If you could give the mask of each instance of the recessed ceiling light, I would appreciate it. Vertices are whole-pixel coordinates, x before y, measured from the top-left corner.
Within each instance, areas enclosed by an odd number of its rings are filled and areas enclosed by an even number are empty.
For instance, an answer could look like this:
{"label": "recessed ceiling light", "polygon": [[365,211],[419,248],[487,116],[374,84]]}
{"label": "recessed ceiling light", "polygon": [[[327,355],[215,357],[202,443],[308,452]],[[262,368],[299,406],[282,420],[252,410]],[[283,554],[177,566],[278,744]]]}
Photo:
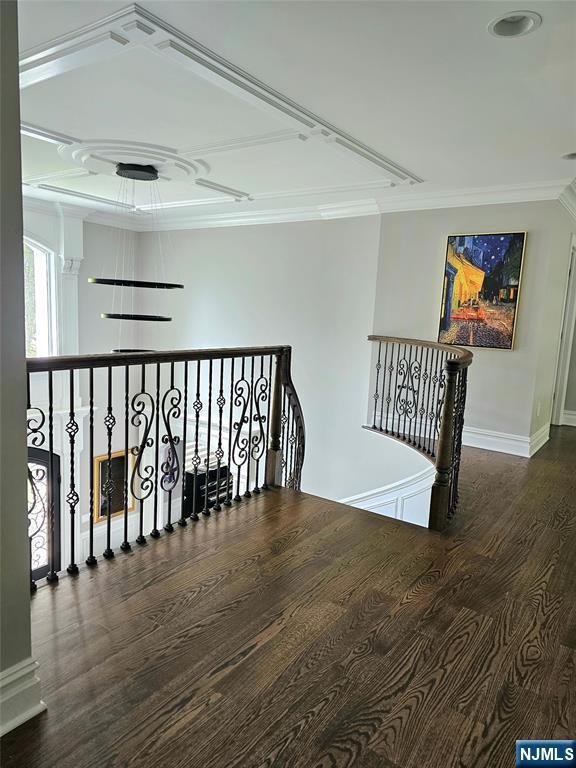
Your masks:
{"label": "recessed ceiling light", "polygon": [[576,160],[576,152],[572,152],[564,155],[562,157],[567,160]]}
{"label": "recessed ceiling light", "polygon": [[515,11],[499,17],[495,19],[489,24],[488,29],[491,34],[500,37],[517,37],[526,35],[536,30],[542,24],[542,17],[537,13],[530,11]]}

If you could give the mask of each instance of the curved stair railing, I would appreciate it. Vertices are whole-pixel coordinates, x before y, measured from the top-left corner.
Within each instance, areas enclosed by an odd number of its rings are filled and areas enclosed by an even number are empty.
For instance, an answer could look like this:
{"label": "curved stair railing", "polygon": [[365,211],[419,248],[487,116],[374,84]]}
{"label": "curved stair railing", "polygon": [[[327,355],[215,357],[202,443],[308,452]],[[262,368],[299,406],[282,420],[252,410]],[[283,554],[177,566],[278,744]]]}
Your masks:
{"label": "curved stair railing", "polygon": [[394,337],[370,335],[367,339],[377,345],[374,357],[372,405],[370,409],[371,422],[365,428],[404,442],[420,452],[435,464],[436,475],[432,490],[429,528],[442,531],[454,516],[458,505],[458,486],[467,384],[467,371],[473,359],[472,353],[464,348],[432,342]]}

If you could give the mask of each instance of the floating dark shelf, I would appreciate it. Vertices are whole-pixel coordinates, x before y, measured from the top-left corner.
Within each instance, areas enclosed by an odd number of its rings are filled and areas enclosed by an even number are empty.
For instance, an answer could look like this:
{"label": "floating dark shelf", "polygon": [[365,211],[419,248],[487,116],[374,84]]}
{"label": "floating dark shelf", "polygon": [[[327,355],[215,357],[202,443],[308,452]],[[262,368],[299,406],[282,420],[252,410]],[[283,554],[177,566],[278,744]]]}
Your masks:
{"label": "floating dark shelf", "polygon": [[120,348],[116,349],[112,349],[111,352],[114,353],[127,353],[150,352],[154,352],[155,350],[148,349],[126,348]]}
{"label": "floating dark shelf", "polygon": [[181,284],[164,282],[150,281],[145,281],[126,279],[88,277],[88,283],[93,284],[107,285],[127,287],[147,288],[156,289],[183,289],[185,285]]}
{"label": "floating dark shelf", "polygon": [[129,320],[140,321],[149,321],[166,322],[173,321],[171,317],[155,315],[124,314],[120,313],[102,313],[100,318],[107,319]]}

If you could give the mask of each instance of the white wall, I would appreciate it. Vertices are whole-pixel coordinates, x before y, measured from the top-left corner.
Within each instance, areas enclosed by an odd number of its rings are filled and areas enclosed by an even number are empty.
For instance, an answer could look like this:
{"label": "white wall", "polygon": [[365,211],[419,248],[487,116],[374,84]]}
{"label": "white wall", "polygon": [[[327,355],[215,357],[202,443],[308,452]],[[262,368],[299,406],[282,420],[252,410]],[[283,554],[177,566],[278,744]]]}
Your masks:
{"label": "white wall", "polygon": [[527,231],[526,250],[516,329],[515,347],[512,351],[473,349],[474,361],[470,372],[466,424],[479,429],[529,437],[550,420],[554,380],[571,238],[574,222],[556,201],[396,213],[383,216],[382,222],[374,323],[375,333],[436,340],[441,299],[446,241],[447,234],[476,232]]}
{"label": "white wall", "polygon": [[[335,500],[389,484],[428,467],[427,460],[410,450],[360,428],[366,422],[370,345],[365,338],[372,330],[380,220],[376,217],[328,221],[174,232],[167,234],[166,279],[185,283],[185,290],[143,295],[145,311],[172,314],[174,323],[142,326],[140,344],[154,349],[275,344],[293,345],[293,378],[302,402],[307,432],[307,453],[304,468],[303,489]],[[158,236],[145,234],[139,238],[137,270],[141,276],[157,277]]]}

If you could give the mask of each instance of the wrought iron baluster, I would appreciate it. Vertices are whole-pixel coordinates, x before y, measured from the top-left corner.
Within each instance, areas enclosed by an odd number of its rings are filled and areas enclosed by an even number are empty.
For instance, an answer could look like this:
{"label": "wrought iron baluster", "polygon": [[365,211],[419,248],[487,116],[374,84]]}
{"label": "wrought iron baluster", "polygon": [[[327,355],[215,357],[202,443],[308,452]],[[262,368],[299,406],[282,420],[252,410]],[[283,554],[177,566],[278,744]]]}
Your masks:
{"label": "wrought iron baluster", "polygon": [[202,402],[200,398],[201,394],[200,387],[201,365],[201,361],[198,359],[196,370],[196,398],[193,404],[195,415],[195,442],[194,453],[192,461],[193,467],[193,496],[192,511],[190,516],[192,520],[196,521],[199,519],[197,509],[197,490],[198,468],[201,461],[199,454],[199,414],[203,407]]}
{"label": "wrought iron baluster", "polygon": [[[266,428],[265,447],[265,452],[264,456],[267,457],[270,446],[270,419],[272,395],[271,391],[272,373],[272,365],[273,359],[271,354],[269,357],[269,365],[267,377],[267,391],[268,395],[267,400]],[[269,486],[267,481],[266,470],[264,471],[264,482],[261,489],[268,490]]]}
{"label": "wrought iron baluster", "polygon": [[254,387],[254,405],[256,413],[252,417],[257,431],[255,435],[251,437],[251,447],[250,452],[252,460],[255,462],[255,485],[253,489],[253,493],[260,494],[259,478],[260,470],[260,462],[265,453],[266,441],[264,430],[264,425],[267,417],[262,412],[262,405],[269,401],[268,388],[268,380],[264,373],[264,357],[260,356],[260,373]]}
{"label": "wrought iron baluster", "polygon": [[94,521],[95,487],[94,464],[94,370],[91,366],[89,369],[89,451],[90,455],[89,478],[90,487],[89,494],[89,553],[85,563],[89,566],[94,566],[98,563],[94,553]]}
{"label": "wrought iron baluster", "polygon": [[227,480],[226,497],[224,502],[225,506],[230,507],[232,502],[233,483],[232,466],[232,449],[233,441],[232,437],[233,431],[233,418],[234,396],[234,375],[235,359],[231,357],[230,382],[229,413],[228,432],[228,473]]}
{"label": "wrought iron baluster", "polygon": [[138,428],[143,427],[143,432],[139,445],[132,448],[132,453],[136,458],[132,471],[130,487],[132,495],[139,503],[139,533],[135,541],[140,545],[146,545],[147,541],[144,532],[144,504],[153,492],[154,484],[152,479],[154,472],[154,466],[144,464],[146,448],[151,448],[154,444],[154,440],[150,434],[155,415],[154,399],[146,390],[146,365],[142,363],[141,370],[141,391],[134,395],[131,402],[132,414],[131,421],[132,425]]}
{"label": "wrought iron baluster", "polygon": [[53,398],[53,371],[48,371],[48,449],[49,453],[48,458],[48,477],[47,490],[48,524],[47,528],[48,536],[48,550],[49,570],[46,576],[47,582],[52,583],[58,582],[58,574],[55,567],[56,554],[55,549],[56,545],[55,536],[55,524],[54,517],[55,507],[54,494],[59,492],[59,488],[54,488],[54,440],[53,429],[54,425],[53,420],[54,411]]}
{"label": "wrought iron baluster", "polygon": [[[388,365],[388,386],[386,400],[386,410],[385,433],[389,434],[389,423],[390,407],[392,403],[392,382],[395,371],[394,360],[394,351],[395,345],[393,341],[391,345],[390,354],[390,361]],[[392,405],[392,419],[394,419],[394,405]],[[393,424],[392,422],[392,434],[393,432]]]}
{"label": "wrought iron baluster", "polygon": [[425,427],[426,423],[425,419],[426,411],[426,406],[425,404],[427,392],[429,389],[429,378],[428,361],[430,348],[426,347],[425,352],[423,352],[424,362],[421,375],[421,379],[422,383],[418,414],[418,449],[424,449],[425,445]]}
{"label": "wrought iron baluster", "polygon": [[248,433],[246,469],[247,467],[246,482],[244,497],[251,498],[250,485],[251,459],[252,437],[253,412],[254,406],[254,356],[251,356],[251,363],[250,385],[249,400]]}
{"label": "wrought iron baluster", "polygon": [[170,386],[162,398],[162,414],[165,431],[162,438],[162,444],[168,447],[166,459],[161,465],[162,475],[160,483],[162,490],[168,494],[167,505],[167,521],[163,528],[168,532],[173,532],[172,517],[172,497],[173,491],[180,479],[180,462],[178,456],[178,447],[180,443],[180,437],[174,434],[172,422],[180,419],[182,395],[181,390],[175,386],[174,371],[174,362],[170,362]]}
{"label": "wrought iron baluster", "polygon": [[373,397],[374,402],[373,423],[372,425],[375,430],[376,427],[376,419],[377,409],[379,397],[379,380],[381,368],[381,351],[382,345],[379,341],[378,348],[378,358],[376,366],[376,378],[375,389]]}
{"label": "wrought iron baluster", "polygon": [[218,407],[218,444],[215,456],[217,461],[216,476],[216,499],[213,509],[220,512],[221,508],[220,500],[221,498],[220,489],[221,464],[224,453],[222,446],[223,410],[226,403],[223,390],[224,374],[224,359],[220,359],[219,384],[219,393],[216,403]]}
{"label": "wrought iron baluster", "polygon": [[130,506],[129,499],[129,491],[128,487],[129,481],[129,402],[130,376],[130,370],[127,364],[124,370],[125,375],[124,378],[124,477],[123,481],[124,485],[123,492],[124,507],[123,520],[123,540],[120,546],[121,550],[126,552],[131,550],[131,546],[128,540],[128,511]]}
{"label": "wrought iron baluster", "polygon": [[188,408],[188,361],[184,361],[184,387],[183,431],[182,467],[181,488],[181,514],[178,523],[182,528],[188,524],[185,516],[186,490],[186,471],[187,449],[187,430]]}
{"label": "wrought iron baluster", "polygon": [[150,533],[151,537],[156,539],[160,537],[160,533],[158,529],[158,498],[159,484],[160,462],[159,454],[160,446],[160,383],[161,375],[160,364],[156,362],[156,384],[155,407],[156,414],[155,429],[155,450],[154,473],[154,491],[153,514],[153,527]]}
{"label": "wrought iron baluster", "polygon": [[213,365],[213,360],[209,359],[208,384],[208,397],[207,428],[206,457],[204,462],[205,466],[205,483],[204,506],[202,514],[206,516],[210,516],[209,501],[210,472],[211,448],[212,411]]}
{"label": "wrought iron baluster", "polygon": [[70,456],[70,485],[66,500],[69,506],[70,522],[70,562],[67,568],[67,572],[72,575],[77,574],[79,570],[75,560],[75,544],[76,526],[75,522],[76,512],[76,508],[79,502],[79,497],[76,490],[75,467],[75,442],[79,427],[75,417],[74,386],[74,369],[69,370],[69,419],[65,428],[69,438]]}
{"label": "wrought iron baluster", "polygon": [[[403,439],[405,440],[409,440],[409,418],[411,411],[411,406],[412,402],[411,397],[411,377],[412,355],[413,349],[412,345],[408,345],[408,358],[406,361],[406,367],[404,379],[405,394],[404,403],[404,416],[402,429]],[[407,420],[408,422],[408,432],[407,429]],[[405,347],[405,354],[406,352],[406,345]]]}
{"label": "wrought iron baluster", "polygon": [[289,487],[290,468],[289,453],[291,422],[293,417],[288,398],[285,391],[285,410],[286,418],[284,439],[283,452],[284,478],[284,486]]}
{"label": "wrought iron baluster", "polygon": [[249,405],[249,400],[251,395],[250,386],[245,377],[245,358],[241,357],[241,378],[235,383],[234,390],[234,403],[235,407],[240,409],[240,414],[238,420],[233,423],[233,428],[236,433],[234,439],[232,457],[237,470],[236,494],[233,500],[237,501],[241,500],[240,490],[241,476],[241,469],[247,461],[249,457],[249,442],[247,437],[243,436],[244,425],[248,423],[248,417],[247,413]]}
{"label": "wrought iron baluster", "polygon": [[436,392],[439,379],[439,373],[440,351],[436,348],[435,353],[434,368],[432,378],[432,391],[430,407],[428,414],[429,427],[428,432],[428,438],[429,452],[431,456],[435,456],[434,449],[434,422],[436,410]]}
{"label": "wrought iron baluster", "polygon": [[106,481],[104,487],[106,498],[106,547],[103,553],[104,558],[110,559],[114,557],[114,552],[111,547],[111,516],[112,518],[111,505],[112,495],[115,489],[115,484],[112,479],[112,472],[111,468],[112,456],[112,441],[113,429],[116,423],[116,420],[113,414],[113,408],[112,399],[113,395],[112,376],[112,368],[108,365],[107,372],[107,385],[108,393],[107,412],[104,420],[107,436],[107,450]]}
{"label": "wrought iron baluster", "polygon": [[388,358],[389,344],[385,341],[384,354],[384,362],[382,374],[382,381],[380,397],[380,405],[379,428],[382,432],[383,419],[383,415],[385,400],[385,391],[387,376]]}

